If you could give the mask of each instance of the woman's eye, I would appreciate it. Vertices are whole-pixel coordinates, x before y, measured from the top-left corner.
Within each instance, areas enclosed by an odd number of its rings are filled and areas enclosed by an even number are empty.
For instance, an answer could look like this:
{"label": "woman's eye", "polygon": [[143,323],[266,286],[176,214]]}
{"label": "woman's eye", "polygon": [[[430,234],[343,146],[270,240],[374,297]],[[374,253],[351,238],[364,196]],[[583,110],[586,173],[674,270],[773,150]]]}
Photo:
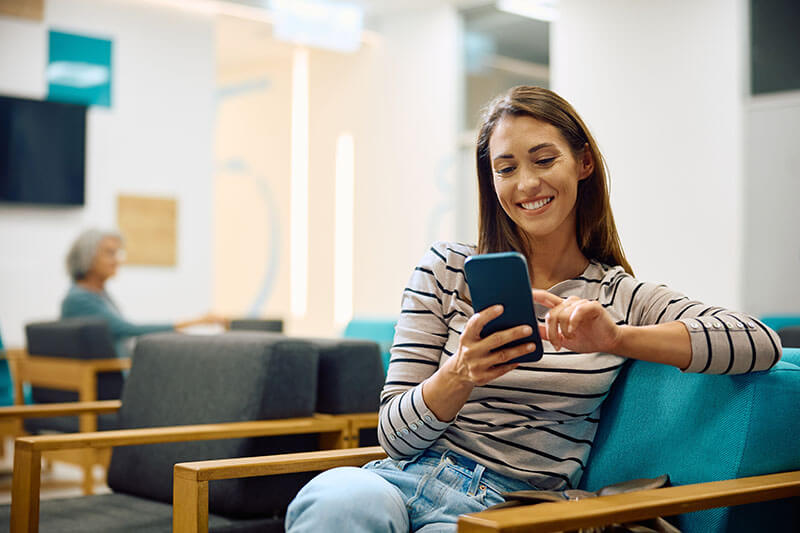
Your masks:
{"label": "woman's eye", "polygon": [[506,167],[495,169],[495,173],[498,175],[504,175],[508,174],[513,171],[515,167],[511,166],[507,167]]}
{"label": "woman's eye", "polygon": [[545,158],[537,160],[536,163],[537,165],[544,166],[550,165],[555,159],[555,157],[548,157],[550,158]]}

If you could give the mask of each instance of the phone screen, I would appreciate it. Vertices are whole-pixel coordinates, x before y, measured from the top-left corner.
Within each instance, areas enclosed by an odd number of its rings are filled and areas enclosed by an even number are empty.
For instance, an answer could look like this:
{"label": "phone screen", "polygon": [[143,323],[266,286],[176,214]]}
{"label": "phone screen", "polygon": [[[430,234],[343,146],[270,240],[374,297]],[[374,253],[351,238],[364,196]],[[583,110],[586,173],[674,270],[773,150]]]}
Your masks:
{"label": "phone screen", "polygon": [[465,262],[466,279],[469,287],[474,311],[478,312],[497,304],[503,305],[504,313],[487,324],[482,331],[481,336],[485,337],[495,332],[526,324],[532,327],[533,333],[529,336],[504,345],[500,349],[531,342],[537,346],[534,352],[521,356],[508,362],[532,362],[541,359],[543,350],[534,309],[527,263],[524,256],[516,251],[500,253],[482,254],[471,256]]}

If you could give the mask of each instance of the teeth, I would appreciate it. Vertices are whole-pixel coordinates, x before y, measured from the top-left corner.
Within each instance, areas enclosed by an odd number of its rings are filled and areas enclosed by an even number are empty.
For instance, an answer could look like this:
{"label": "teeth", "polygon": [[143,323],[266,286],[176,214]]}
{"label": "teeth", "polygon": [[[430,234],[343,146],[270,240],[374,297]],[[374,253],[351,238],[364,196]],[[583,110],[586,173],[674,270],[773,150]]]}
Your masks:
{"label": "teeth", "polygon": [[552,197],[544,199],[534,202],[530,202],[520,204],[524,209],[533,210],[538,209],[546,205],[552,201]]}

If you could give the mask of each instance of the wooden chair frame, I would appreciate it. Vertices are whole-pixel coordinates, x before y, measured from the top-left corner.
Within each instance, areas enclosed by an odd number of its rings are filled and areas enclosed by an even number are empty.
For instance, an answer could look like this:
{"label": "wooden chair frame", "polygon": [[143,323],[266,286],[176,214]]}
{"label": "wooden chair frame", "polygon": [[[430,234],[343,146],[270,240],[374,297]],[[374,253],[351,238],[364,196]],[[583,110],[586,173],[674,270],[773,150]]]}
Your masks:
{"label": "wooden chair frame", "polygon": [[[800,470],[737,479],[663,488],[574,501],[541,504],[462,515],[458,520],[458,533],[496,533],[547,532],[565,531],[690,512],[717,507],[732,506],[790,497],[800,495]],[[174,466],[173,533],[208,533],[208,481],[215,480],[323,470],[339,466],[361,466],[372,460],[387,457],[380,447],[362,448],[276,455],[272,456],[178,463]]]}
{"label": "wooden chair frame", "polygon": [[[7,351],[10,370],[14,384],[14,403],[20,406],[24,405],[23,384],[28,383],[32,386],[46,387],[78,393],[79,403],[95,402],[97,398],[97,377],[99,373],[128,370],[131,365],[131,358],[77,359],[32,355],[21,349]],[[48,453],[46,459],[55,460],[78,465],[83,471],[82,487],[84,494],[91,494],[93,490],[93,479],[92,470],[95,464],[106,468],[110,457],[110,450],[74,450]],[[56,414],[35,414],[48,412],[30,409],[20,411],[12,415],[13,411],[5,411],[0,417],[0,424],[4,435],[18,436],[26,434],[21,421],[28,417],[64,416]],[[97,432],[97,415],[108,411],[83,410],[79,416],[79,432]]]}
{"label": "wooden chair frame", "polygon": [[[358,447],[359,429],[378,426],[378,413],[356,413],[339,415],[319,414],[312,417],[165,427],[20,437],[15,442],[10,529],[11,533],[38,532],[41,471],[41,460],[44,454],[70,450],[88,451],[109,450],[115,446],[122,446],[173,442],[316,433],[320,434],[320,448],[324,449]],[[115,413],[121,406],[121,400],[33,405],[0,408],[0,418],[9,417],[79,416],[89,414]]]}

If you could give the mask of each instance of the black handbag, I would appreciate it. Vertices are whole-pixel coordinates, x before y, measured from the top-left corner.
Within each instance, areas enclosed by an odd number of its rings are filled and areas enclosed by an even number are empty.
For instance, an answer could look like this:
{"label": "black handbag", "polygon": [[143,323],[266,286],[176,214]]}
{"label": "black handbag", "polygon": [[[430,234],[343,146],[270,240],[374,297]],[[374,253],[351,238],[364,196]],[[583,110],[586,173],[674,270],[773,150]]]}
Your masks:
{"label": "black handbag", "polygon": [[[491,506],[486,510],[492,510],[548,502],[557,502],[597,497],[643,490],[654,489],[669,486],[669,478],[667,474],[654,478],[637,479],[606,486],[594,492],[574,489],[558,491],[526,490],[502,493],[505,502]],[[642,521],[622,524],[618,523],[597,527],[578,530],[578,533],[681,533],[679,529],[660,516]]]}

